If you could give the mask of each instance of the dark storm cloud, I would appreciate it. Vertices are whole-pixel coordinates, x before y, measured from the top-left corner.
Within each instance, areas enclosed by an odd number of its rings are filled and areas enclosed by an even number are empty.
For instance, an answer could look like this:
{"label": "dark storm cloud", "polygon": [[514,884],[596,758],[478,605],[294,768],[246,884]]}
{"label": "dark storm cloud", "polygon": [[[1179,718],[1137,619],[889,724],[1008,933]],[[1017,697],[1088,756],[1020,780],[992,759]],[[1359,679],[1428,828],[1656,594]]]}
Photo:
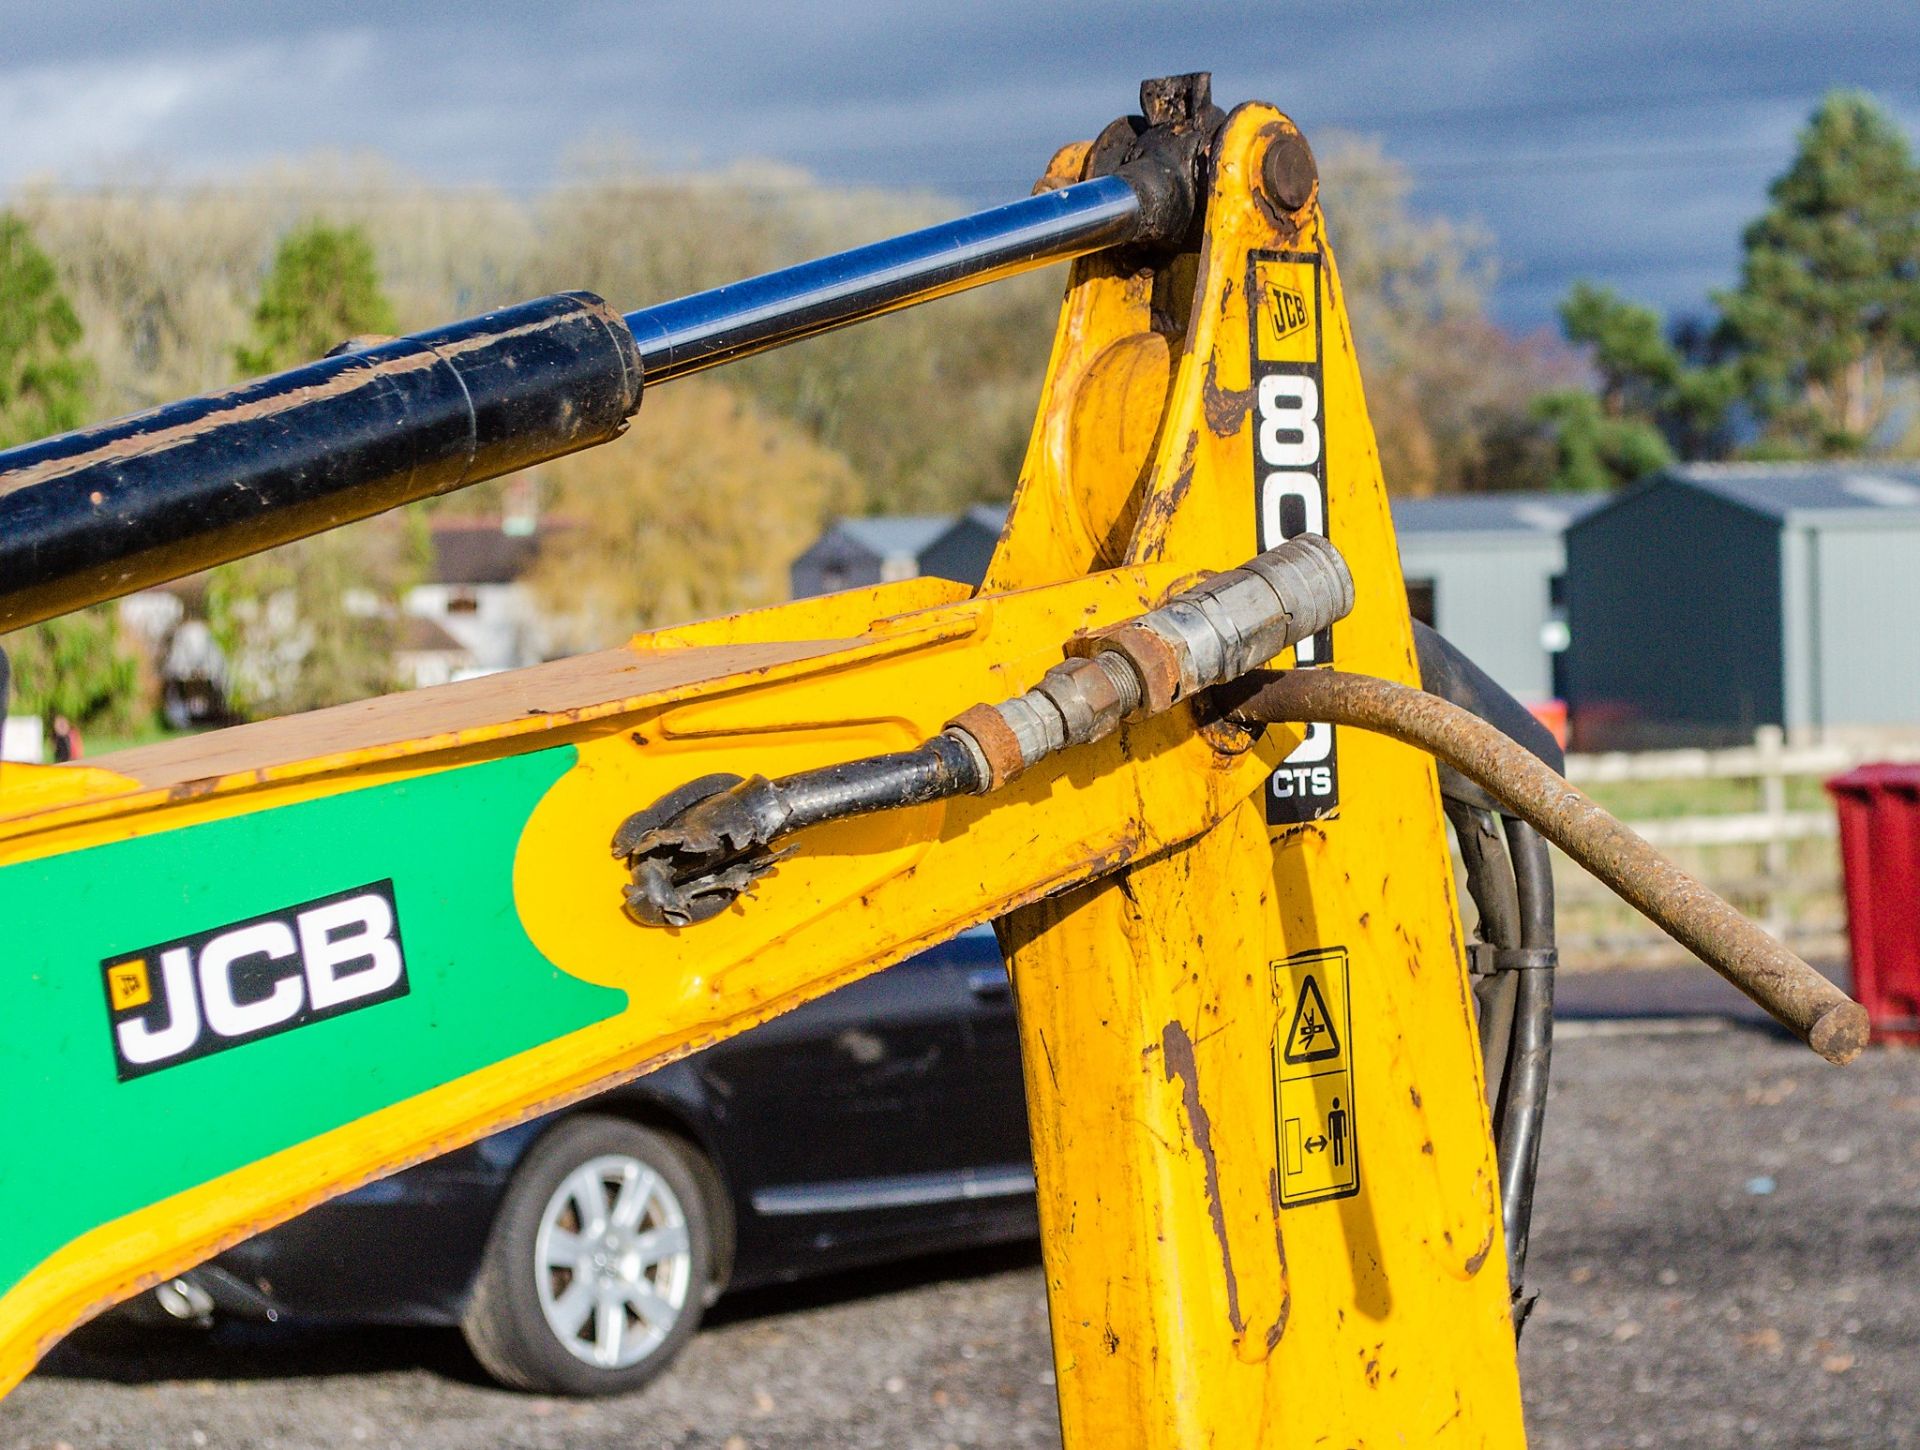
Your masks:
{"label": "dark storm cloud", "polygon": [[1697,309],[1732,273],[1740,224],[1757,210],[1811,105],[1832,84],[1867,86],[1920,126],[1920,4],[1854,0],[1788,5],[1716,0],[1655,4],[1189,4],[1173,7],[979,0],[972,4],[760,3],[306,4],[0,4],[8,41],[0,67],[0,184],[39,174],[74,179],[135,169],[179,177],[230,171],[290,152],[376,148],[429,178],[539,187],[583,137],[630,136],[664,166],[770,157],[839,180],[939,190],[976,204],[1021,193],[1053,147],[1126,107],[1141,75],[1211,66],[1221,98],[1273,98],[1312,132],[1335,128],[1376,134],[1415,174],[1419,205],[1485,221],[1505,263],[1498,309],[1511,323],[1539,325],[1573,277],[1594,275],[1671,309]]}

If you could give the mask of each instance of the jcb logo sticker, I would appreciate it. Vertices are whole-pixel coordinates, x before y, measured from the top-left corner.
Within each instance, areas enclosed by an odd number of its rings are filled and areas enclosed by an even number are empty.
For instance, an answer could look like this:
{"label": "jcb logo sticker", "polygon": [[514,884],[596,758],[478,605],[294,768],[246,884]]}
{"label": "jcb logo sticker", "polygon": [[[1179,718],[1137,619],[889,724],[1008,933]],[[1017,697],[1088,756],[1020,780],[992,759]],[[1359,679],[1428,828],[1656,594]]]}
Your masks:
{"label": "jcb logo sticker", "polygon": [[124,1081],[364,1007],[406,996],[409,989],[391,881],[383,881],[109,959],[102,963],[118,1077]]}
{"label": "jcb logo sticker", "polygon": [[[1328,514],[1325,468],[1325,424],[1321,388],[1320,257],[1315,253],[1257,253],[1251,258],[1248,291],[1252,338],[1251,372],[1255,396],[1255,489],[1257,538],[1262,552],[1306,531],[1335,537]],[[1297,824],[1326,816],[1338,806],[1338,775],[1334,727],[1317,723],[1269,780],[1266,814],[1271,825]],[[1329,663],[1334,655],[1331,629],[1297,644],[1294,658],[1299,666]]]}
{"label": "jcb logo sticker", "polygon": [[1279,343],[1311,325],[1313,315],[1308,300],[1300,291],[1276,281],[1269,285],[1266,295],[1266,315],[1263,319],[1262,355],[1278,361]]}

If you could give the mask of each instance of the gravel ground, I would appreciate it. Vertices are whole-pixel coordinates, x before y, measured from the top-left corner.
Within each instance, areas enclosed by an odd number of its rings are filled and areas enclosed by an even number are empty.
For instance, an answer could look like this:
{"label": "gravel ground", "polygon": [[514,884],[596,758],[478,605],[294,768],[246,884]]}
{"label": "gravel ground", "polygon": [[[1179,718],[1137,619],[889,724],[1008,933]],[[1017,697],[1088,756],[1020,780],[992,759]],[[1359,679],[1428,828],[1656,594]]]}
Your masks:
{"label": "gravel ground", "polygon": [[[1758,1031],[1699,1023],[1671,1035],[1621,1023],[1564,1023],[1535,1226],[1532,1278],[1540,1296],[1521,1355],[1535,1447],[1920,1446],[1920,1053],[1875,1053],[1844,1073],[1827,1069],[1800,1048]],[[505,1394],[484,1386],[454,1334],[227,1332],[211,1341],[98,1327],[79,1336],[0,1407],[3,1450],[187,1447],[694,1447],[1032,1447],[1058,1444],[1039,1268],[1033,1251],[1003,1249],[730,1300],[661,1385],[628,1401],[579,1404]]]}
{"label": "gravel ground", "polygon": [[1600,1023],[1559,1045],[1529,1271],[1541,1298],[1523,1339],[1522,1372],[1537,1450],[1622,1446],[1920,1447],[1920,1052],[1874,1051],[1843,1071],[1828,1068],[1796,1044],[1749,1029],[1664,1037],[1595,1035]]}

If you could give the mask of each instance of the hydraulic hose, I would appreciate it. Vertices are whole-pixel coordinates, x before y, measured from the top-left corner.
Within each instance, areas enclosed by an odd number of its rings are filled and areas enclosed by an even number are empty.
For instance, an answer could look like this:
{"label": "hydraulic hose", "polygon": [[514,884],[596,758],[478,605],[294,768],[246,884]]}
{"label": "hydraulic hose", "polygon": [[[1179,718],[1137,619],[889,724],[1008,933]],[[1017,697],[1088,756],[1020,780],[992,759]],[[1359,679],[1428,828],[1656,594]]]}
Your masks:
{"label": "hydraulic hose", "polygon": [[[1500,1174],[1502,1210],[1516,1329],[1524,1322],[1529,1302],[1523,1297],[1523,1279],[1550,1072],[1556,954],[1550,853],[1542,836],[1480,786],[1444,761],[1438,769],[1442,799],[1466,865],[1468,893],[1479,912],[1474,988]],[[1443,636],[1416,621],[1414,633],[1421,678],[1426,691],[1468,711],[1522,746],[1557,773],[1565,763],[1558,742],[1524,707]]]}
{"label": "hydraulic hose", "polygon": [[1497,1145],[1505,1232],[1511,1282],[1517,1296],[1521,1290],[1530,1231],[1531,1211],[1545,1116],[1552,1047],[1554,979],[1554,904],[1550,854],[1540,834],[1527,821],[1509,818],[1505,823],[1517,899],[1521,954],[1532,959],[1508,974],[1517,979]]}
{"label": "hydraulic hose", "polygon": [[[1467,893],[1478,913],[1475,947],[1498,953],[1516,950],[1520,944],[1519,909],[1515,879],[1497,812],[1468,806],[1446,795],[1443,788],[1443,806],[1465,865]],[[1473,984],[1482,1056],[1486,1071],[1489,1107],[1497,1125],[1501,1113],[1515,1005],[1515,972],[1493,971],[1474,975]]]}
{"label": "hydraulic hose", "polygon": [[1246,725],[1318,721],[1374,731],[1427,751],[1486,789],[1830,1062],[1842,1065],[1857,1056],[1867,1040],[1866,1011],[1817,972],[1500,731],[1468,712],[1423,691],[1376,678],[1321,669],[1280,672],[1259,671],[1213,692],[1223,714]]}

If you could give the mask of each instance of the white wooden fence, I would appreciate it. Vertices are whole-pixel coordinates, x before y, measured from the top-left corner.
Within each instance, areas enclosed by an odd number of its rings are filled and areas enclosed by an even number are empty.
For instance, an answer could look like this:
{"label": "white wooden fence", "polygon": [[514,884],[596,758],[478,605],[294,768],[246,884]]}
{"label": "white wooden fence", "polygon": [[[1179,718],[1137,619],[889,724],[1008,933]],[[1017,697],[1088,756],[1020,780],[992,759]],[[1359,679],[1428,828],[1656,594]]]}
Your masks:
{"label": "white wooden fence", "polygon": [[[1843,958],[1846,948],[1835,811],[1816,783],[1870,760],[1920,760],[1920,739],[1789,746],[1778,727],[1765,726],[1748,747],[1568,756],[1567,778],[1608,805],[1620,801],[1620,814],[1648,841],[1675,858],[1806,956],[1828,960]],[[1562,957],[1570,967],[1685,961],[1687,955],[1575,866],[1556,853],[1556,887],[1560,905]],[[1726,790],[1700,789],[1701,802],[1684,814],[1636,815],[1633,789],[1663,782],[1730,782]],[[1723,800],[1729,809],[1710,809]]]}

